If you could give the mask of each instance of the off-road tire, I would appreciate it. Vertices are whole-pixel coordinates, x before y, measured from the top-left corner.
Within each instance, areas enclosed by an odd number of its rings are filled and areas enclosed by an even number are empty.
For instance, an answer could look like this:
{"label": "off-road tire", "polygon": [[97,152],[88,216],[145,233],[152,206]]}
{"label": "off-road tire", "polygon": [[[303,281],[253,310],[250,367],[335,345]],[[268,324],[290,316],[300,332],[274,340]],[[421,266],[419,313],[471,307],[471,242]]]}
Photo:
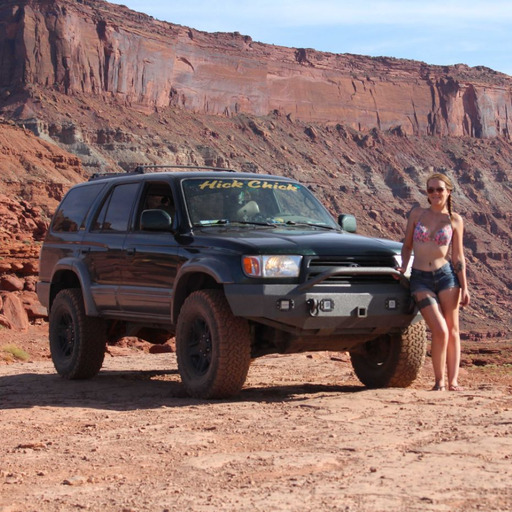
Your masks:
{"label": "off-road tire", "polygon": [[400,334],[384,335],[368,342],[350,354],[353,368],[360,381],[369,388],[397,387],[404,388],[412,384],[417,377],[424,363],[427,346],[425,323],[421,321],[410,326]]}
{"label": "off-road tire", "polygon": [[176,336],[176,345],[178,368],[184,387],[190,396],[198,398],[226,398],[238,394],[246,379],[251,360],[251,341],[248,321],[234,316],[221,290],[201,290],[193,293],[186,299],[178,317]]}
{"label": "off-road tire", "polygon": [[57,372],[63,377],[69,379],[86,379],[95,376],[101,368],[104,359],[106,343],[106,332],[105,323],[102,319],[86,316],[81,289],[65,289],[58,293],[52,305],[49,318],[49,335],[51,356]]}

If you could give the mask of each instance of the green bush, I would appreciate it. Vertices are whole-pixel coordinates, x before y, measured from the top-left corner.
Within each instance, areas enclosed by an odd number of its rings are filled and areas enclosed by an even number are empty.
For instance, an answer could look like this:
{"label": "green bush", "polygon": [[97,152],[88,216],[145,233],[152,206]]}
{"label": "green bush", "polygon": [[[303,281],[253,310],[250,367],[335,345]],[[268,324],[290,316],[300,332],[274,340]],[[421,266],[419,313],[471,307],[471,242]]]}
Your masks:
{"label": "green bush", "polygon": [[26,361],[30,359],[30,355],[22,349],[14,345],[4,345],[0,350],[3,355],[3,359],[7,360],[12,358],[17,360]]}

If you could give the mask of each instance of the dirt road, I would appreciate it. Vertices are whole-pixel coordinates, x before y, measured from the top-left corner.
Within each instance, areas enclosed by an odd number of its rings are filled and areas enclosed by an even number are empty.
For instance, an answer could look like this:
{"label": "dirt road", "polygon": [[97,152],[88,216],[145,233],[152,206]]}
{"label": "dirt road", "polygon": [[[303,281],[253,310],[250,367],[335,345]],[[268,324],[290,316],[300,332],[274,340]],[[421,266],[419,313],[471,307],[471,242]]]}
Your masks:
{"label": "dirt road", "polygon": [[181,387],[174,353],[152,354],[126,349],[112,349],[99,376],[89,381],[67,382],[56,375],[49,359],[0,365],[0,512],[51,511],[265,511],[508,511],[512,509],[512,372],[510,366],[463,368],[461,378],[467,389],[461,393],[428,391],[432,380],[429,357],[419,380],[409,389],[367,390],[356,381],[346,354],[328,353],[267,357],[254,361],[243,393],[233,400],[207,402],[186,398]]}

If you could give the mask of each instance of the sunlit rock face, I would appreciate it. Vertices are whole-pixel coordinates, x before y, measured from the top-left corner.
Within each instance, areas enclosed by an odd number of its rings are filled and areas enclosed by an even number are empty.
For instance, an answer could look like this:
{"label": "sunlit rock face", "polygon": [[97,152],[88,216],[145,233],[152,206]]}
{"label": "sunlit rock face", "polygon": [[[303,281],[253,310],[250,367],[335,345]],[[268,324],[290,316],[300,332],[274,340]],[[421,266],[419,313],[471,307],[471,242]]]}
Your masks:
{"label": "sunlit rock face", "polygon": [[334,215],[350,212],[357,216],[358,234],[403,240],[406,215],[415,205],[428,206],[424,190],[426,177],[432,172],[446,172],[455,184],[453,208],[465,218],[464,244],[473,303],[461,313],[464,337],[510,337],[512,321],[512,276],[510,269],[512,234],[512,147],[510,129],[512,78],[485,68],[431,66],[414,61],[332,54],[260,44],[241,34],[209,34],[163,22],[99,0],[1,0],[0,9],[0,325],[24,327],[16,301],[5,300],[8,293],[20,299],[31,322],[45,315],[38,308],[35,293],[39,251],[54,210],[70,186],[98,172],[131,171],[138,164],[206,165],[294,177],[309,186]]}
{"label": "sunlit rock face", "polygon": [[67,94],[80,93],[115,96],[128,104],[157,108],[176,105],[197,113],[233,115],[241,112],[261,116],[276,111],[299,120],[315,122],[339,122],[358,130],[395,129],[404,134],[468,136],[483,138],[502,136],[509,138],[512,112],[512,78],[485,68],[472,68],[462,65],[448,67],[432,66],[414,61],[323,53],[312,50],[287,48],[258,43],[238,33],[206,33],[161,21],[100,0],[8,0],[3,2],[0,12],[1,35],[0,78],[2,87],[9,88],[32,84],[54,87]]}

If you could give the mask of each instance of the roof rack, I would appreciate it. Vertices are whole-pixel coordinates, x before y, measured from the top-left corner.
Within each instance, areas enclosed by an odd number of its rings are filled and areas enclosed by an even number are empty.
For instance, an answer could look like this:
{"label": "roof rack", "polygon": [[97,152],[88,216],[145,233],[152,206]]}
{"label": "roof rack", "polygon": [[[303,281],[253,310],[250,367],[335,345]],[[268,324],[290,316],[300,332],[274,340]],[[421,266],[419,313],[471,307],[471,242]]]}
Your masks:
{"label": "roof rack", "polygon": [[199,170],[206,170],[226,172],[236,172],[235,170],[231,169],[217,167],[207,166],[198,166],[176,165],[140,165],[136,167],[134,172],[142,174],[146,172],[145,169],[156,169],[167,168],[176,169]]}
{"label": "roof rack", "polygon": [[176,165],[139,165],[132,171],[109,173],[94,173],[89,179],[89,181],[100,179],[104,179],[116,177],[145,174],[147,170],[160,169],[169,169],[192,170],[205,170],[225,172],[237,172],[236,170],[224,168],[207,166],[198,166]]}

